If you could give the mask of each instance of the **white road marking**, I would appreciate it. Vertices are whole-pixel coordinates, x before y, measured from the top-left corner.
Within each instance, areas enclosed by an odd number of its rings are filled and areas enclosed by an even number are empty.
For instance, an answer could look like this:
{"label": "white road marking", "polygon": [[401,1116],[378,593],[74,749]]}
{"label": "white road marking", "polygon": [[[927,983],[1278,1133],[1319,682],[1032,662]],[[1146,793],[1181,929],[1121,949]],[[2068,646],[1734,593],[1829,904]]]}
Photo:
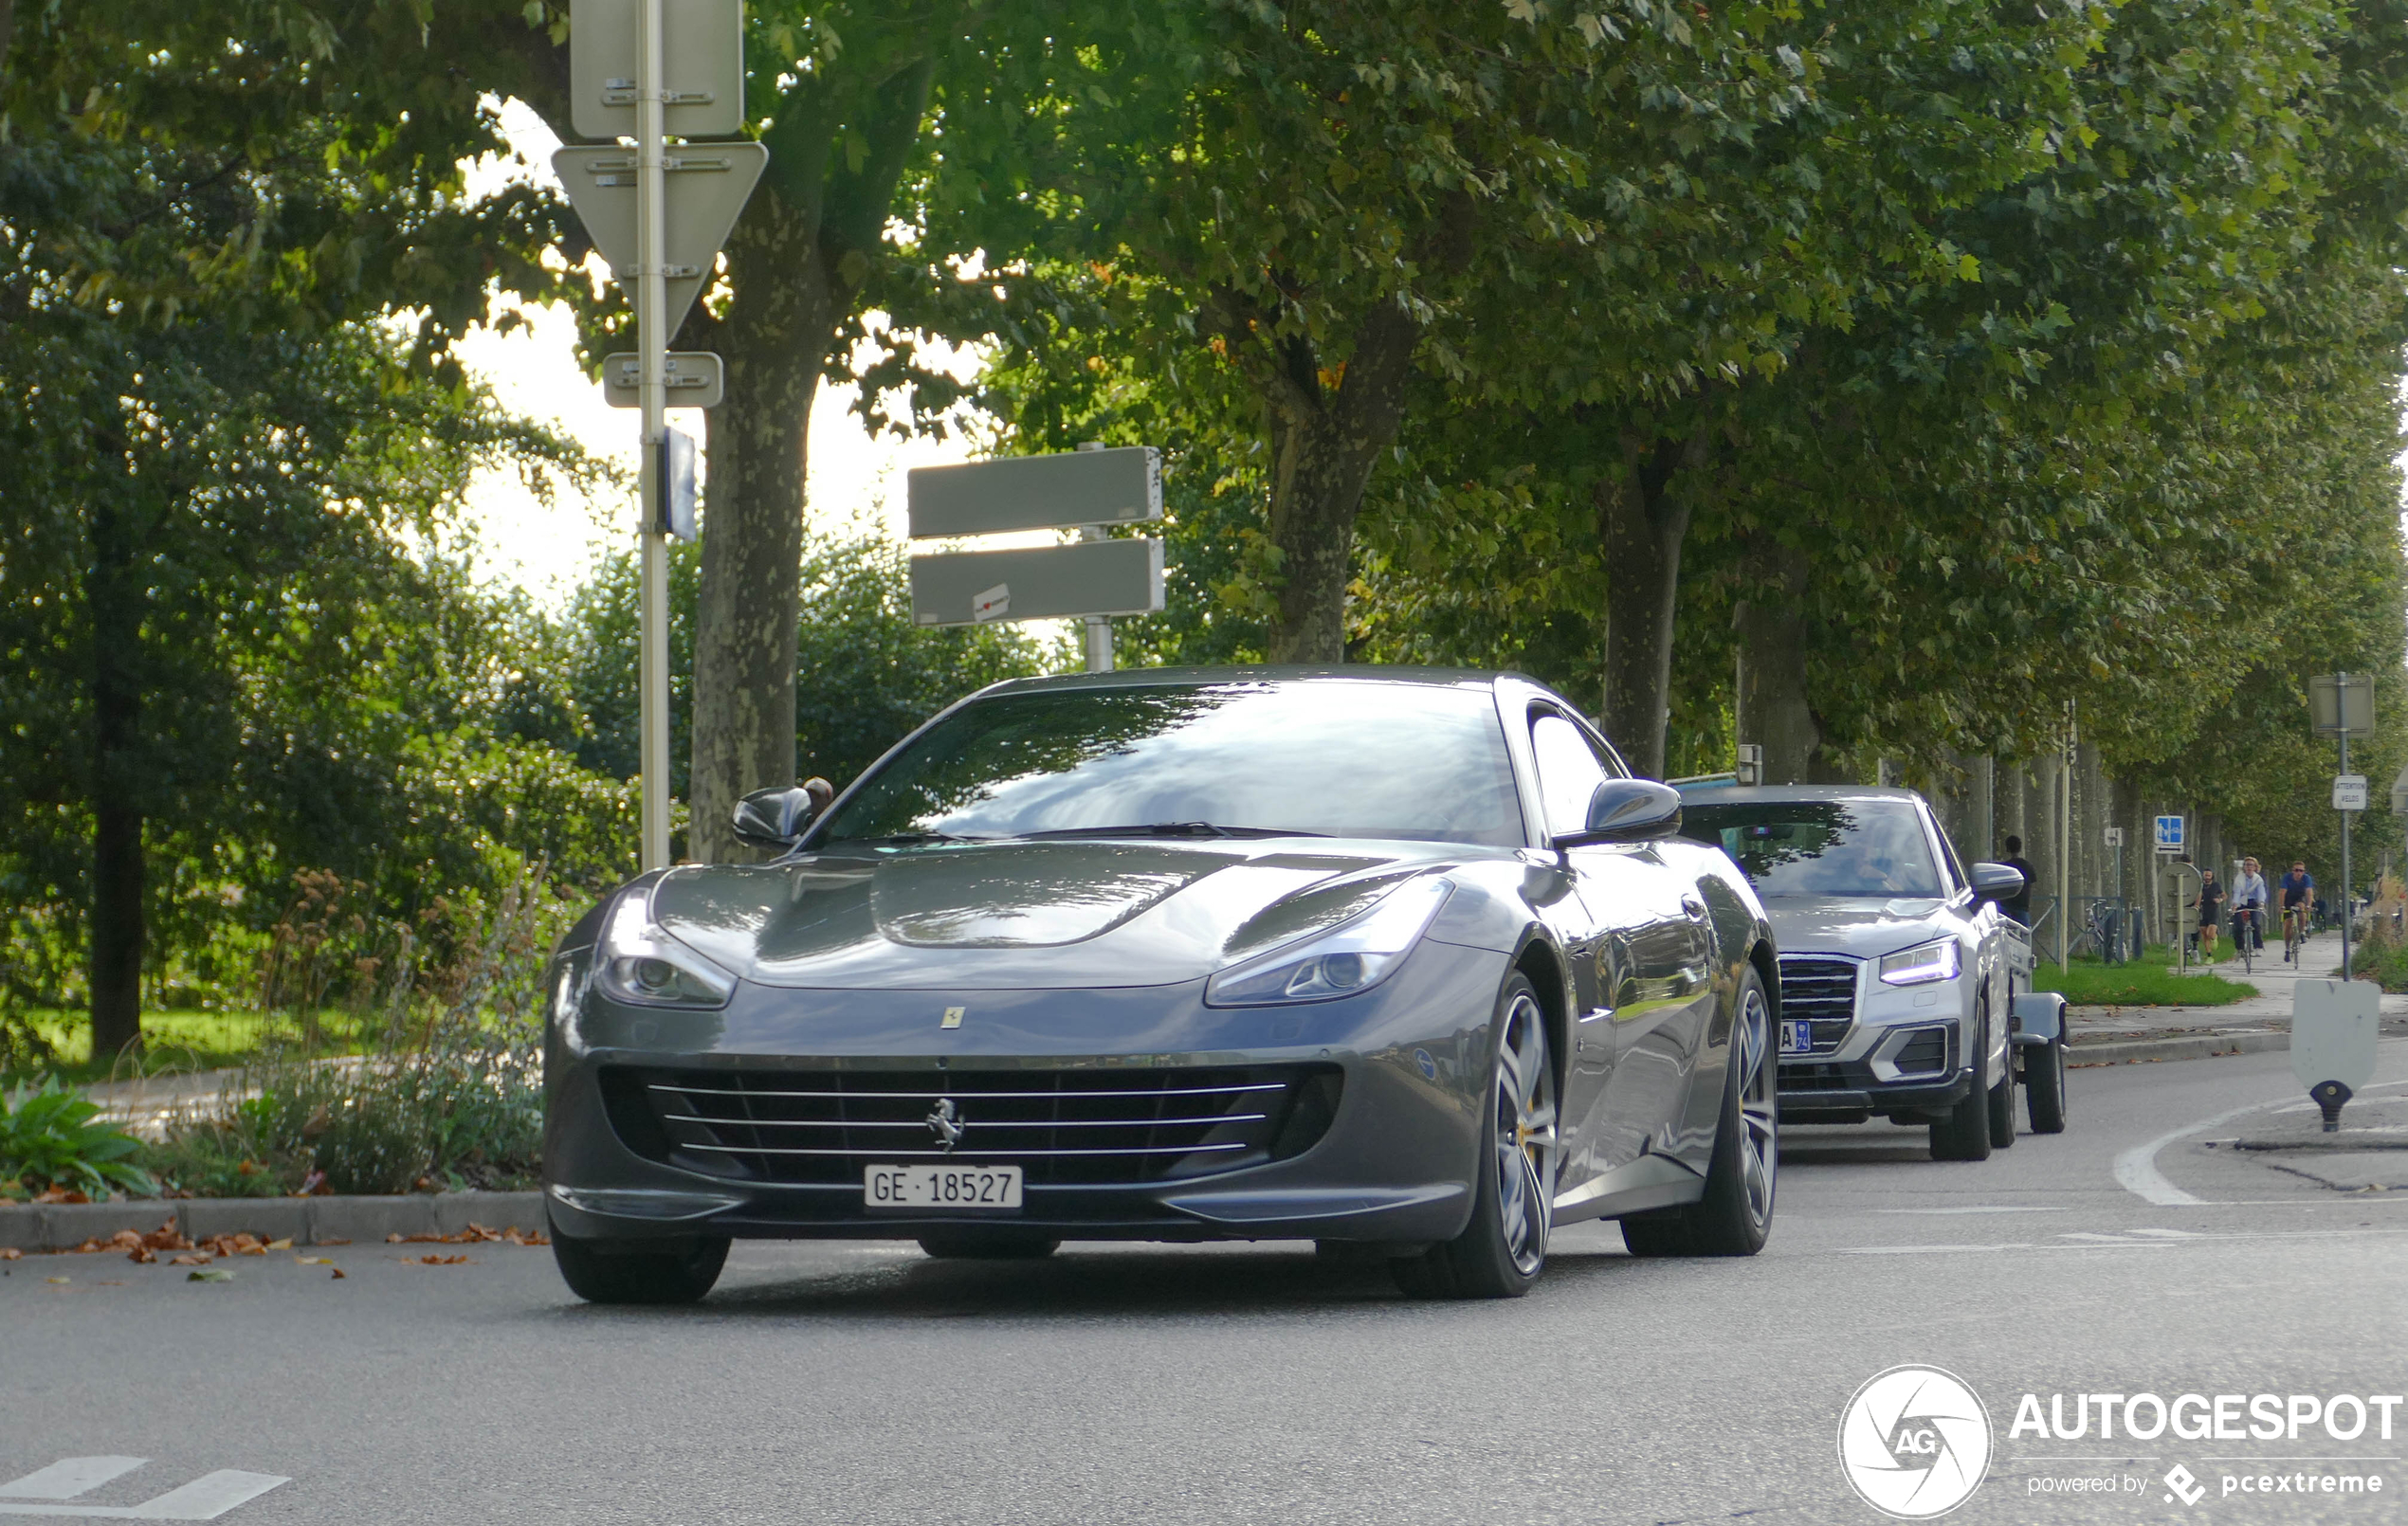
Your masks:
{"label": "white road marking", "polygon": [[1878,1208],[1870,1211],[1881,1214],[1945,1216],[1993,1214],[2065,1212],[2067,1208],[2056,1207],[1996,1206],[1963,1206],[1960,1207],[1902,1208]]}
{"label": "white road marking", "polygon": [[67,1500],[144,1465],[148,1459],[119,1456],[67,1458],[0,1486],[0,1499]]}
{"label": "white road marking", "polygon": [[2109,1249],[2169,1249],[2180,1245],[2186,1246],[2303,1239],[2332,1239],[2402,1235],[2401,1229],[2356,1229],[2312,1230],[2219,1234],[2200,1233],[2174,1239],[2089,1234],[2058,1236],[2056,1241],[2075,1243],[1959,1243],[1842,1248],[1838,1253],[1852,1255],[1900,1255],[2030,1250],[2068,1252],[2092,1252]]}
{"label": "white road marking", "polygon": [[[2217,1125],[2254,1113],[2287,1109],[2293,1099],[2289,1097],[2231,1110],[2171,1132],[2146,1143],[2123,1152],[2117,1158],[2113,1172],[2119,1184],[2156,1207],[2198,1207],[2207,1202],[2173,1186],[2157,1169],[2154,1158],[2166,1146]],[[2364,1091],[2408,1085],[2408,1080],[2371,1083]]]}
{"label": "white road marking", "polygon": [[[202,1521],[212,1519],[291,1481],[286,1477],[227,1469],[215,1471],[136,1506],[104,1506],[56,1502],[85,1492],[131,1469],[122,1467],[95,1475],[67,1495],[48,1494],[27,1502],[0,1499],[0,1515],[136,1520]],[[17,1481],[27,1483],[76,1464],[120,1462],[141,1466],[142,1459],[71,1459]]]}

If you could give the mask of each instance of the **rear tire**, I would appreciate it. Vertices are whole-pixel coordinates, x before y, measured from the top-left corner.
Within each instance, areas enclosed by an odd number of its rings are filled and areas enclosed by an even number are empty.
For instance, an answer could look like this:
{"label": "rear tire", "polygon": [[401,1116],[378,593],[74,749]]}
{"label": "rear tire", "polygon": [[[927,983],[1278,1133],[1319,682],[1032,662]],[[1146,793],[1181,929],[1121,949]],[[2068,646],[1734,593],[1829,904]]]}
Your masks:
{"label": "rear tire", "polygon": [[2013,1052],[2011,1048],[2003,1063],[2001,1079],[1987,1094],[1987,1126],[1993,1149],[2007,1149],[2014,1145],[2016,1135],[2014,1102],[2015,1068]]}
{"label": "rear tire", "polygon": [[564,1235],[555,1228],[551,1237],[556,1263],[571,1291],[586,1301],[600,1304],[672,1305],[697,1302],[709,1293],[721,1274],[731,1244],[727,1237],[700,1236],[667,1240],[590,1240]]}
{"label": "rear tire", "polygon": [[1695,1203],[1680,1208],[1625,1217],[1621,1222],[1626,1246],[1633,1256],[1753,1256],[1768,1240],[1775,1205],[1778,1166],[1778,1071],[1771,1054],[1771,1019],[1760,974],[1751,969],[1742,979],[1725,1078],[1720,1119],[1704,1195]]}
{"label": "rear tire", "polygon": [[1036,1230],[999,1226],[992,1228],[979,1226],[934,1232],[919,1237],[918,1244],[924,1253],[935,1259],[995,1260],[1040,1260],[1051,1256],[1059,1247],[1061,1241]]}
{"label": "rear tire", "polygon": [[2040,1135],[2062,1134],[2066,1125],[2066,1045],[2061,1038],[2026,1052],[2025,1066],[2027,1109],[2032,1132]]}
{"label": "rear tire", "polygon": [[1546,1019],[1530,982],[1518,972],[1508,978],[1499,998],[1495,1026],[1499,1038],[1482,1122],[1471,1220],[1462,1234],[1417,1256],[1391,1260],[1390,1270],[1400,1290],[1412,1298],[1513,1299],[1528,1293],[1543,1268],[1557,1174],[1557,1107]]}

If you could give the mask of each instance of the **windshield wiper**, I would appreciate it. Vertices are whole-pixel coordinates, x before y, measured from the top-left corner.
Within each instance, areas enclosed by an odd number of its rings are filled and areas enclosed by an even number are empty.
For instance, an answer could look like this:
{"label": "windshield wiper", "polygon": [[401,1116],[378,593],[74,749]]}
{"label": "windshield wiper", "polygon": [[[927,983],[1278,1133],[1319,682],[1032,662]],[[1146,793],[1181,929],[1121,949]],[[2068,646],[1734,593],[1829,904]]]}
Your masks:
{"label": "windshield wiper", "polygon": [[921,831],[885,834],[867,837],[834,839],[828,846],[839,843],[916,845],[934,844],[971,844],[997,842],[1005,839],[989,836],[966,836],[942,832]]}
{"label": "windshield wiper", "polygon": [[1324,837],[1328,834],[1292,829],[1253,827],[1228,827],[1205,821],[1054,829],[1020,834],[1027,840],[1055,840],[1144,836],[1213,838]]}

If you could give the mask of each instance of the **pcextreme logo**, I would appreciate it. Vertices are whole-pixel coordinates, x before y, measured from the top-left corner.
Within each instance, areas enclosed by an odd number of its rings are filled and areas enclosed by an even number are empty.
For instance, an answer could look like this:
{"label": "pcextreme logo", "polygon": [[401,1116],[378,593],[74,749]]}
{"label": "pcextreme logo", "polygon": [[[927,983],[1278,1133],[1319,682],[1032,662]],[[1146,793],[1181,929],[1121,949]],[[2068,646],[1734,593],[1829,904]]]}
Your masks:
{"label": "pcextreme logo", "polygon": [[1970,1386],[1951,1372],[1933,1367],[1902,1364],[1876,1374],[1858,1390],[1843,1411],[1837,1441],[1841,1467],[1851,1485],[1873,1508],[1896,1519],[1922,1520],[1942,1517],[1965,1501],[1982,1481],[1993,1451],[1993,1434],[1988,1414]]}

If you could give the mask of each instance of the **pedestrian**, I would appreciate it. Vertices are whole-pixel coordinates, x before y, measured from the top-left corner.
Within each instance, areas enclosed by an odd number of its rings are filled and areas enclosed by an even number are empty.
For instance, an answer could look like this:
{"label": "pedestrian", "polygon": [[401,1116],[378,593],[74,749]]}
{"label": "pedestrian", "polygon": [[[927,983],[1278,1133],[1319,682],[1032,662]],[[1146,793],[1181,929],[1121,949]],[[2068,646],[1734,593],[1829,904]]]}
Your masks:
{"label": "pedestrian", "polygon": [[2004,865],[2017,870],[2023,877],[2022,885],[2014,896],[2000,899],[1998,903],[2002,913],[2023,925],[2030,926],[2030,894],[2035,872],[2033,867],[2022,856],[2022,842],[2019,836],[2010,835],[2004,839],[2005,856],[2000,862]]}
{"label": "pedestrian", "polygon": [[2198,896],[2192,903],[2198,910],[2198,936],[2204,962],[2214,962],[2224,891],[2212,869],[2200,869],[2201,881]]}

